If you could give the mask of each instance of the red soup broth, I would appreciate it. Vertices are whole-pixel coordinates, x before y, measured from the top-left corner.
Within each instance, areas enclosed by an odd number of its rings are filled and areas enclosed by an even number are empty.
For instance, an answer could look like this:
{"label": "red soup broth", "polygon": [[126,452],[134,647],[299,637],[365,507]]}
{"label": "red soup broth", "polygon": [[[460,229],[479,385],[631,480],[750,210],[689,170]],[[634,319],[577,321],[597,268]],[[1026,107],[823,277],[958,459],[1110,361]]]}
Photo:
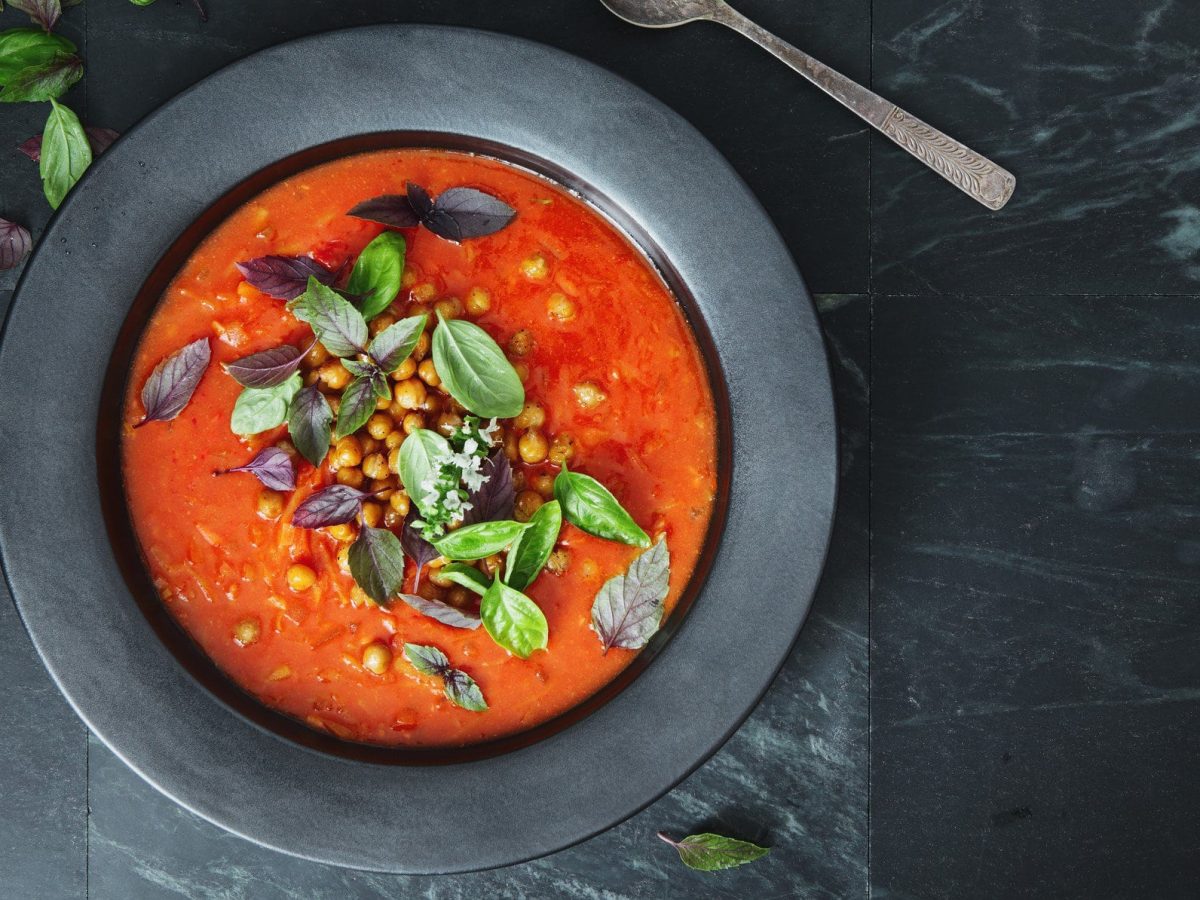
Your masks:
{"label": "red soup broth", "polygon": [[[329,533],[292,527],[291,512],[310,492],[334,481],[329,457],[319,469],[299,460],[296,485],[276,518],[259,514],[260,483],[250,474],[213,474],[246,463],[258,450],[287,438],[286,426],[244,440],[231,432],[228,420],[240,387],[219,365],[287,341],[302,345],[312,334],[274,299],[246,285],[234,263],[265,255],[310,255],[331,268],[350,262],[383,227],[345,214],[357,202],[419,183],[435,194],[453,186],[473,186],[501,198],[518,212],[512,224],[495,234],[454,244],[424,229],[409,229],[405,281],[392,310],[402,316],[418,305],[483,289],[491,302],[471,317],[505,348],[518,330],[529,331],[533,346],[523,358],[527,400],[545,408],[545,436],[566,434],[575,440],[571,469],[599,478],[651,536],[666,535],[672,560],[667,615],[688,585],[707,536],[716,488],[716,418],[706,366],[679,306],[648,261],[602,216],[556,184],[494,159],[447,151],[402,149],[351,156],[301,172],[259,194],[222,222],[188,259],[163,295],[136,352],[124,410],[122,475],[132,522],[154,584],[175,620],[233,681],[268,706],[345,740],[397,746],[461,746],[513,734],[565,712],[610,682],[636,655],[636,650],[604,649],[589,620],[593,599],[605,580],[624,572],[640,550],[564,526],[559,541],[569,563],[561,574],[544,572],[527,591],[549,620],[549,647],[522,661],[494,643],[484,629],[464,630],[440,624],[399,601],[385,607],[355,602],[353,579],[338,564],[339,541]],[[207,335],[214,357],[190,402],[176,419],[142,426],[141,387],[158,362],[185,344]],[[403,656],[405,642],[437,646],[479,685],[489,707],[481,713],[460,709],[444,697],[439,680],[417,672]],[[381,675],[363,667],[363,648],[373,642],[390,647],[394,659]],[[297,562],[317,573],[312,587],[293,591],[285,574]],[[592,384],[605,394],[604,401],[585,409],[575,388]],[[557,465],[528,466],[517,460],[513,472],[554,475]],[[252,643],[236,640],[247,624],[258,632]],[[573,314],[561,318],[564,298]]]}

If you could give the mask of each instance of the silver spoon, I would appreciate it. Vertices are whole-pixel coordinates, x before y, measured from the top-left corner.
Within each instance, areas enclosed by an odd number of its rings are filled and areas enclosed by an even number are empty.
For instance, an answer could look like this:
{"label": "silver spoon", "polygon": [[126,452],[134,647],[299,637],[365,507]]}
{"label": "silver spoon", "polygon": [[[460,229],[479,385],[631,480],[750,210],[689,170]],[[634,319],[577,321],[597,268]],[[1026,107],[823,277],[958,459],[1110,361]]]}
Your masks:
{"label": "silver spoon", "polygon": [[1011,173],[893,104],[770,33],[720,0],[600,0],[611,12],[634,25],[657,28],[671,27],[699,20],[709,20],[731,28],[764,48],[954,185],[988,208],[998,210],[1008,202],[1015,187],[1015,178]]}

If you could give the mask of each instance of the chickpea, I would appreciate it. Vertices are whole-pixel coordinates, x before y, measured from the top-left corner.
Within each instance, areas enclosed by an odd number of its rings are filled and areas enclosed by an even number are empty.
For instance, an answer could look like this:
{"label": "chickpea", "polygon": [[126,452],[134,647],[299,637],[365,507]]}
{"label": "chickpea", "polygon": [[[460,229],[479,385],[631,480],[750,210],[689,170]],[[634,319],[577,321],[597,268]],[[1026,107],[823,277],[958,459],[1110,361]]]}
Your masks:
{"label": "chickpea", "polygon": [[378,411],[387,411],[392,404],[392,397],[390,389],[385,396],[375,398],[375,409]]}
{"label": "chickpea", "polygon": [[339,484],[346,485],[355,488],[361,488],[364,478],[362,470],[356,467],[345,467],[338,470],[335,477]]}
{"label": "chickpea", "polygon": [[463,310],[462,304],[457,297],[450,297],[438,301],[434,306],[436,312],[446,319],[453,319],[461,317]]}
{"label": "chickpea", "polygon": [[379,450],[382,446],[381,441],[367,435],[359,438],[361,445],[364,459],[368,455]]}
{"label": "chickpea", "polygon": [[478,316],[488,312],[491,306],[491,301],[489,293],[485,289],[478,287],[472,287],[467,294],[465,304],[467,312],[473,316]]}
{"label": "chickpea", "polygon": [[419,337],[412,354],[413,358],[418,361],[423,360],[429,353],[431,345],[431,339],[429,331],[424,331]]}
{"label": "chickpea", "polygon": [[522,410],[513,418],[513,425],[520,429],[541,428],[545,423],[545,411],[540,405],[532,403],[526,403]]}
{"label": "chickpea", "polygon": [[332,465],[338,468],[358,466],[361,462],[363,454],[362,445],[359,439],[353,435],[349,435],[338,440],[334,448],[332,459]]}
{"label": "chickpea", "polygon": [[417,412],[410,412],[404,416],[402,424],[402,429],[405,435],[411,434],[414,431],[423,428],[425,423],[424,416]]}
{"label": "chickpea", "polygon": [[504,453],[510,462],[515,462],[519,457],[518,440],[514,432],[510,431],[504,435],[502,443]]}
{"label": "chickpea", "polygon": [[519,269],[522,275],[532,280],[544,280],[548,274],[548,267],[545,258],[538,253],[527,258],[520,263]]}
{"label": "chickpea", "polygon": [[402,288],[411,289],[417,283],[419,276],[414,268],[406,266],[403,270],[401,284]]}
{"label": "chickpea", "polygon": [[427,303],[432,301],[437,292],[435,286],[431,283],[427,282],[423,282],[414,285],[410,292],[410,296],[413,301],[421,303]]}
{"label": "chickpea", "polygon": [[392,652],[384,643],[376,641],[368,644],[363,648],[362,659],[362,664],[365,669],[377,675],[384,675],[390,667],[392,662]]}
{"label": "chickpea", "polygon": [[505,562],[504,557],[499,554],[494,554],[484,558],[481,562],[483,572],[490,578],[494,577],[495,573],[501,570]]}
{"label": "chickpea", "polygon": [[530,480],[530,486],[545,499],[552,499],[554,491],[554,477],[547,473],[541,473],[534,476]]}
{"label": "chickpea", "polygon": [[381,453],[375,452],[364,458],[362,465],[362,472],[365,477],[373,479],[379,479],[386,478],[390,472],[386,457]]}
{"label": "chickpea", "polygon": [[394,381],[402,381],[412,377],[416,371],[417,363],[411,356],[405,358],[391,376]]}
{"label": "chickpea", "polygon": [[408,514],[410,506],[410,499],[407,493],[400,489],[393,493],[389,499],[389,504],[391,508],[403,516]]}
{"label": "chickpea", "polygon": [[233,633],[233,638],[237,644],[244,647],[255,643],[261,638],[261,625],[258,619],[252,617],[241,620],[234,626]]}
{"label": "chickpea", "polygon": [[348,557],[350,544],[346,542],[339,547],[336,556],[339,569],[345,574],[350,574],[349,560]]}
{"label": "chickpea", "polygon": [[257,503],[257,511],[259,516],[265,519],[276,519],[282,514],[285,503],[284,495],[279,492],[268,490],[262,490],[259,495]]}
{"label": "chickpea", "polygon": [[427,578],[436,585],[443,588],[451,588],[455,583],[445,575],[441,567],[435,568],[431,566]]}
{"label": "chickpea", "polygon": [[561,575],[566,571],[569,566],[570,560],[570,555],[568,550],[561,548],[553,550],[548,558],[545,566],[547,570],[556,575]]}
{"label": "chickpea", "polygon": [[349,597],[350,605],[355,608],[366,606],[373,606],[377,605],[374,600],[367,595],[356,583],[351,589]]}
{"label": "chickpea", "polygon": [[389,451],[386,459],[388,470],[393,473],[399,474],[399,466],[400,448],[396,447]]}
{"label": "chickpea", "polygon": [[462,417],[452,413],[444,413],[438,416],[436,426],[436,430],[444,436],[448,437],[456,431],[463,423]]}
{"label": "chickpea", "polygon": [[375,413],[369,419],[366,426],[368,434],[373,438],[377,440],[384,440],[394,427],[394,421],[390,416],[383,413]]}
{"label": "chickpea", "polygon": [[320,366],[329,359],[330,355],[327,350],[321,343],[317,342],[307,352],[304,359],[304,364],[312,368],[316,368]]}
{"label": "chickpea", "polygon": [[337,541],[347,543],[355,539],[356,534],[354,526],[350,523],[337,524],[326,528],[327,533]]}
{"label": "chickpea", "polygon": [[511,354],[520,357],[526,355],[533,350],[534,342],[532,334],[527,329],[522,329],[513,334],[508,343],[508,348]]}
{"label": "chickpea", "polygon": [[426,385],[421,381],[413,377],[405,381],[396,383],[394,390],[394,396],[396,405],[405,410],[415,410],[421,407],[427,397]]}
{"label": "chickpea", "polygon": [[305,387],[311,386],[318,383],[320,380],[320,374],[317,369],[313,369],[305,372],[302,376],[302,382]]}
{"label": "chickpea", "polygon": [[550,318],[562,322],[568,321],[574,318],[576,314],[576,304],[564,294],[556,292],[547,299],[547,312]]}
{"label": "chickpea", "polygon": [[535,491],[525,490],[518,494],[515,502],[514,517],[517,522],[527,522],[545,502],[541,495]]}
{"label": "chickpea", "polygon": [[515,490],[520,491],[526,489],[527,477],[523,469],[519,469],[512,473],[512,482]]}
{"label": "chickpea", "polygon": [[396,490],[398,479],[390,475],[383,479],[372,479],[368,485],[367,490],[375,495],[377,499],[382,502],[389,500],[392,493]]}
{"label": "chickpea", "polygon": [[459,585],[453,585],[447,593],[446,602],[451,605],[461,609],[467,608],[472,604],[473,596],[469,590]]}
{"label": "chickpea", "polygon": [[438,413],[443,408],[443,399],[440,394],[433,392],[428,392],[420,407],[423,412],[430,415]]}
{"label": "chickpea", "polygon": [[289,586],[292,590],[298,592],[306,590],[312,586],[316,580],[316,574],[312,568],[303,564],[294,564],[288,568],[286,575]]}
{"label": "chickpea", "polygon": [[384,445],[386,449],[390,451],[398,448],[404,442],[405,434],[401,429],[394,429],[388,433],[384,439]]}
{"label": "chickpea", "polygon": [[376,316],[369,324],[369,331],[370,335],[375,336],[387,328],[396,323],[396,318],[387,311]]}
{"label": "chickpea", "polygon": [[573,386],[573,392],[578,406],[583,409],[590,410],[607,400],[607,395],[593,382],[588,381],[579,383]]}
{"label": "chickpea", "polygon": [[331,396],[326,393],[326,399],[332,412],[335,416],[339,413],[341,401],[339,396]]}
{"label": "chickpea", "polygon": [[362,518],[365,525],[372,528],[376,528],[380,525],[383,515],[383,508],[378,503],[370,502],[364,502],[362,505]]}
{"label": "chickpea", "polygon": [[564,463],[569,463],[575,457],[575,441],[569,434],[561,433],[555,436],[550,446],[549,457],[550,462],[560,466]]}
{"label": "chickpea", "polygon": [[442,600],[444,596],[444,589],[433,583],[429,577],[425,577],[421,582],[416,591],[417,594],[425,599],[434,600]]}
{"label": "chickpea", "polygon": [[529,378],[530,372],[529,366],[523,362],[518,362],[513,365],[513,368],[519,379],[522,383],[526,382]]}
{"label": "chickpea", "polygon": [[350,383],[351,375],[338,359],[332,359],[322,365],[318,370],[321,381],[330,389],[336,391],[342,390]]}
{"label": "chickpea", "polygon": [[520,457],[525,463],[532,464],[540,463],[546,459],[549,448],[545,435],[540,430],[532,429],[522,434],[518,445]]}
{"label": "chickpea", "polygon": [[390,506],[384,510],[383,521],[384,527],[394,530],[399,528],[404,523],[405,517]]}
{"label": "chickpea", "polygon": [[437,372],[436,367],[432,359],[425,359],[417,366],[417,376],[427,385],[435,388],[441,385],[441,380]]}

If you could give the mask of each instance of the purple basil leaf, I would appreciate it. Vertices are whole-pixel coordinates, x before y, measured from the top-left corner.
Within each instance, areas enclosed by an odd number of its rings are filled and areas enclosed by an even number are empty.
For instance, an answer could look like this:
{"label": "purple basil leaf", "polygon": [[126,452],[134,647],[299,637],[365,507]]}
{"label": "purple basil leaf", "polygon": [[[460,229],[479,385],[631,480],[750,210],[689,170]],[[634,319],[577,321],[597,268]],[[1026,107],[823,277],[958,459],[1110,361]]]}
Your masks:
{"label": "purple basil leaf", "polygon": [[213,473],[218,475],[235,472],[250,472],[267,488],[278,491],[289,491],[295,489],[295,469],[292,459],[288,453],[277,447],[268,447],[260,451],[248,464]]}
{"label": "purple basil leaf", "polygon": [[60,97],[83,76],[83,64],[81,58],[72,53],[58,52],[50,59],[40,64],[28,66],[9,79],[0,92],[0,102],[31,102],[46,101]]}
{"label": "purple basil leaf", "polygon": [[348,215],[396,228],[407,228],[417,226],[419,220],[405,195],[382,195],[358,204],[348,211]]}
{"label": "purple basil leaf", "polygon": [[[98,156],[110,147],[112,143],[120,137],[119,133],[111,129],[92,126],[85,126],[85,131],[94,156]],[[43,137],[41,134],[29,138],[16,148],[34,162],[40,161]]]}
{"label": "purple basil leaf", "polygon": [[42,27],[46,32],[50,32],[62,14],[62,5],[61,0],[10,0],[9,5],[14,9],[27,13],[33,22]]}
{"label": "purple basil leaf", "polygon": [[29,253],[32,246],[32,240],[29,231],[23,226],[5,219],[0,218],[0,271],[13,268],[22,262]]}
{"label": "purple basil leaf", "polygon": [[484,463],[481,470],[489,479],[478,489],[470,494],[469,501],[473,506],[464,515],[462,522],[463,526],[489,521],[513,519],[515,496],[511,465],[502,449],[498,449]]}
{"label": "purple basil leaf", "polygon": [[266,388],[278,386],[287,380],[300,366],[305,356],[315,343],[315,340],[304,348],[297,348],[291,345],[284,345],[249,355],[224,365],[225,370],[242,386],[253,388]]}
{"label": "purple basil leaf", "polygon": [[334,484],[313,493],[298,506],[292,515],[292,524],[300,528],[312,529],[341,524],[351,521],[359,514],[364,500],[373,495],[347,485]]}
{"label": "purple basil leaf", "polygon": [[351,434],[363,427],[374,413],[376,408],[376,392],[371,378],[355,378],[343,392],[339,405],[336,428],[334,435],[338,440]]}
{"label": "purple basil leaf", "polygon": [[329,451],[333,417],[331,408],[327,400],[314,384],[299,391],[292,400],[288,414],[288,430],[293,443],[302,456],[315,466],[319,466]]}
{"label": "purple basil leaf", "polygon": [[278,299],[290,301],[304,293],[311,276],[329,287],[336,280],[337,273],[329,270],[308,256],[291,257],[270,255],[235,264],[246,281],[254,288]]}
{"label": "purple basil leaf", "polygon": [[485,236],[499,231],[510,223],[517,212],[507,204],[493,196],[472,188],[459,187],[448,189],[438,196],[433,211],[424,222],[427,228],[439,236],[457,242],[465,239]]}
{"label": "purple basil leaf", "polygon": [[17,146],[17,149],[31,160],[37,163],[40,159],[42,139],[42,135],[39,134],[29,138]]}
{"label": "purple basil leaf", "polygon": [[406,184],[407,200],[418,221],[424,223],[432,213],[434,209],[434,204],[428,192],[420,185],[410,182]]}
{"label": "purple basil leaf", "polygon": [[481,618],[476,614],[461,610],[444,602],[424,598],[414,594],[399,593],[399,598],[422,614],[452,627],[466,629],[477,629],[482,623]]}
{"label": "purple basil leaf", "polygon": [[404,574],[404,555],[399,541],[394,533],[386,529],[364,526],[348,550],[348,561],[352,576],[359,587],[379,604],[387,604],[401,588]]}
{"label": "purple basil leaf", "polygon": [[208,366],[211,356],[209,341],[206,337],[192,342],[164,359],[155,367],[142,389],[141,397],[144,408],[144,417],[136,427],[155,420],[164,421],[174,419],[188,403]]}
{"label": "purple basil leaf", "polygon": [[423,538],[419,530],[412,525],[417,516],[414,505],[406,517],[401,533],[401,542],[404,552],[416,565],[417,569],[414,584],[414,590],[419,586],[422,569],[429,563],[440,556],[439,552],[427,541]]}

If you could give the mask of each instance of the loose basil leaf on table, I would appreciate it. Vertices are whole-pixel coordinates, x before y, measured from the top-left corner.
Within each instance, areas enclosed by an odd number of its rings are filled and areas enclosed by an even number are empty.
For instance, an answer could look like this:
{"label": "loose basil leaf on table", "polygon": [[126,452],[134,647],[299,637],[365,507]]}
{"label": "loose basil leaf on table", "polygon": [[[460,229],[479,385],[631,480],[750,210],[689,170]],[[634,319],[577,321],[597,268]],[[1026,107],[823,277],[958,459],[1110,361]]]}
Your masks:
{"label": "loose basil leaf on table", "polygon": [[35,28],[14,28],[0,32],[0,87],[6,88],[11,81],[29,70],[38,70],[52,63],[57,57],[74,55],[77,51],[76,45],[60,35],[50,34]]}
{"label": "loose basil leaf on table", "polygon": [[441,555],[451,560],[477,560],[500,552],[510,545],[529,525],[513,521],[490,521],[462,527],[433,542],[435,547]]}
{"label": "loose basil leaf on table", "polygon": [[83,62],[76,54],[58,53],[45,63],[23,69],[4,82],[0,95],[0,102],[37,102],[58,99],[83,76]]}
{"label": "loose basil leaf on table", "polygon": [[650,545],[649,536],[637,524],[609,490],[592,477],[569,471],[565,463],[554,483],[555,498],[561,503],[563,515],[567,521],[584,531],[599,537],[645,548]]}
{"label": "loose basil leaf on table", "polygon": [[0,217],[0,271],[16,267],[29,253],[32,247],[32,239],[29,231],[23,226]]}
{"label": "loose basil leaf on table", "polygon": [[244,387],[261,388],[268,388],[280,385],[299,369],[302,362],[308,352],[315,345],[315,340],[302,349],[288,344],[255,353],[223,365],[225,371]]}
{"label": "loose basil leaf on table", "polygon": [[472,507],[464,513],[461,525],[465,526],[487,521],[513,518],[515,503],[515,489],[512,477],[511,465],[502,448],[498,448],[481,466],[481,473],[486,479],[479,487],[470,493],[468,500]]}
{"label": "loose basil leaf on table", "polygon": [[353,267],[346,288],[351,293],[365,297],[359,309],[368,322],[389,307],[400,291],[405,259],[406,243],[402,235],[395,232],[384,231],[364,247]]}
{"label": "loose basil leaf on table", "polygon": [[236,266],[248,284],[260,291],[281,300],[292,301],[307,290],[310,278],[316,278],[320,283],[332,286],[338,274],[326,268],[310,257],[269,255],[237,263]]}
{"label": "loose basil leaf on table", "polygon": [[692,835],[675,841],[660,831],[658,837],[675,848],[684,864],[693,869],[701,871],[716,871],[740,866],[758,859],[768,854],[770,849],[747,842],[711,833]]}
{"label": "loose basil leaf on table", "polygon": [[503,583],[497,573],[495,579],[483,596],[480,613],[485,629],[497,644],[522,659],[527,658],[535,651],[545,649],[548,643],[548,624],[542,611],[530,598]]}
{"label": "loose basil leaf on table", "polygon": [[9,5],[14,9],[28,14],[32,20],[43,28],[46,32],[50,32],[61,16],[63,5],[71,5],[62,3],[61,0],[9,0]]}
{"label": "loose basil leaf on table", "polygon": [[510,418],[520,413],[525,404],[525,393],[521,380],[501,349],[487,332],[474,323],[459,319],[445,319],[439,312],[432,342],[432,351],[435,365],[444,387],[451,396],[470,411],[485,418]]}
{"label": "loose basil leaf on table", "polygon": [[263,486],[275,491],[289,491],[295,489],[295,469],[291,456],[282,449],[275,447],[268,447],[261,450],[248,464],[214,472],[214,475],[242,472],[253,474]]}
{"label": "loose basil leaf on table", "polygon": [[[112,129],[96,126],[84,126],[84,130],[88,138],[94,157],[98,156],[104,152],[120,137],[119,133]],[[31,160],[37,163],[40,159],[43,135],[39,134],[28,139],[16,148]]]}
{"label": "loose basil leaf on table", "polygon": [[301,375],[297,371],[282,383],[270,388],[244,388],[235,402],[230,421],[231,430],[238,435],[253,435],[280,426],[286,421],[290,403],[301,388],[302,382]]}
{"label": "loose basil leaf on table", "polygon": [[478,615],[457,608],[451,605],[438,600],[424,598],[418,595],[405,593],[399,593],[399,598],[421,614],[452,627],[463,629],[476,629],[483,623]]}
{"label": "loose basil leaf on table", "polygon": [[354,379],[343,392],[339,406],[335,434],[335,439],[340,439],[355,432],[364,425],[375,411],[377,397],[373,379],[360,377]]}
{"label": "loose basil leaf on table", "polygon": [[647,643],[660,626],[664,610],[664,604],[669,588],[669,553],[664,536],[648,550],[641,554],[633,561],[625,574],[612,577],[602,586],[593,603],[592,612],[592,625],[600,639],[605,653],[611,648],[639,649]]}
{"label": "loose basil leaf on table", "polygon": [[360,588],[377,603],[385,604],[398,592],[402,584],[404,571],[404,555],[398,538],[389,530],[364,525],[349,549],[348,560],[352,576]]}
{"label": "loose basil leaf on table", "polygon": [[86,135],[75,112],[51,99],[51,110],[45,126],[39,167],[45,195],[52,208],[57,209],[66,195],[82,176],[92,161],[92,151]]}
{"label": "loose basil leaf on table", "polygon": [[390,374],[395,371],[414,350],[423,331],[427,320],[426,314],[404,318],[383,330],[373,339],[368,349],[369,355],[383,372]]}
{"label": "loose basil leaf on table", "polygon": [[427,429],[416,429],[402,442],[398,459],[399,477],[412,502],[419,507],[426,490],[426,484],[435,479],[442,460],[450,456],[452,451],[448,442],[442,435]]}
{"label": "loose basil leaf on table", "polygon": [[441,576],[482,596],[487,590],[491,583],[484,574],[476,568],[457,562],[447,564],[440,569]]}
{"label": "loose basil leaf on table", "polygon": [[529,520],[527,528],[514,541],[508,553],[505,580],[509,586],[523,592],[538,576],[552,552],[560,532],[562,519],[559,501],[553,500],[542,505]]}
{"label": "loose basil leaf on table", "polygon": [[313,493],[298,505],[293,514],[291,521],[294,526],[307,529],[314,529],[347,523],[355,519],[361,512],[363,502],[374,494],[347,485],[333,484]]}
{"label": "loose basil leaf on table", "polygon": [[471,711],[482,711],[487,709],[487,705],[480,690],[474,680],[463,672],[450,666],[448,658],[440,649],[432,646],[407,643],[403,646],[405,656],[413,667],[423,674],[436,676],[442,678],[444,695],[458,706]]}
{"label": "loose basil leaf on table", "polygon": [[328,351],[338,357],[349,358],[365,351],[368,337],[367,325],[361,313],[348,301],[331,288],[310,276],[306,291],[289,303],[289,308],[296,317],[312,327],[318,338]]}
{"label": "loose basil leaf on table", "polygon": [[210,362],[211,350],[208,338],[199,338],[160,361],[144,384],[141,394],[144,415],[137,428],[151,421],[167,421],[175,418],[189,402]]}
{"label": "loose basil leaf on table", "polygon": [[290,404],[287,416],[289,434],[293,443],[304,458],[314,466],[319,466],[329,451],[333,420],[332,410],[326,398],[314,384],[297,391]]}

